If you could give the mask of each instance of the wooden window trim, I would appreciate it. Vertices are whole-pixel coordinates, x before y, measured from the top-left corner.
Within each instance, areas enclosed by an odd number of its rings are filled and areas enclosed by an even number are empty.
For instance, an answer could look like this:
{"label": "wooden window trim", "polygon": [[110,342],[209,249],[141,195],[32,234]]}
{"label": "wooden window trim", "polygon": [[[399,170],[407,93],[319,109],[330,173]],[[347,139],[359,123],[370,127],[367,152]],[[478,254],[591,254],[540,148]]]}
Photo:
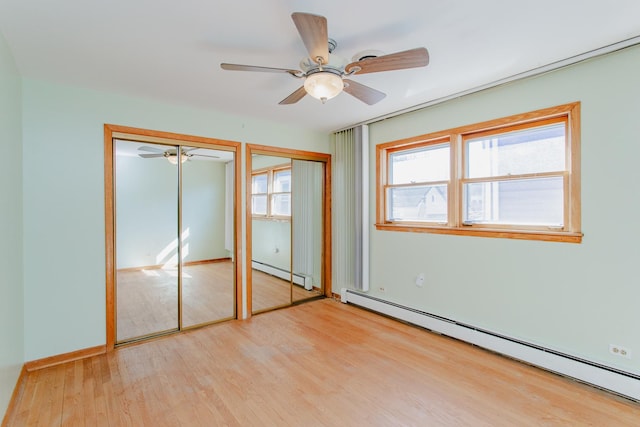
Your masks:
{"label": "wooden window trim", "polygon": [[[395,141],[376,145],[376,222],[375,226],[377,230],[459,235],[575,243],[581,243],[583,235],[581,231],[580,156],[580,102],[574,102],[553,107],[520,114]],[[566,122],[566,167],[564,171],[510,176],[505,179],[559,176],[564,177],[565,195],[564,204],[565,222],[562,230],[541,227],[486,224],[462,224],[462,191],[464,183],[474,182],[477,178],[469,179],[464,176],[466,140],[496,133],[505,133],[551,123]],[[386,220],[387,190],[390,186],[388,172],[389,155],[393,153],[445,142],[449,141],[450,148],[451,174],[447,208],[449,213],[447,224],[428,222],[394,222]],[[484,182],[488,180],[502,180],[506,177],[491,177],[477,180]]]}
{"label": "wooden window trim", "polygon": [[253,214],[252,205],[248,208],[251,210],[251,218],[264,220],[287,221],[291,221],[291,215],[271,215],[271,202],[274,195],[281,194],[291,194],[291,192],[273,192],[273,185],[274,175],[278,172],[287,170],[291,171],[292,167],[288,162],[287,164],[271,166],[258,169],[251,171],[251,177],[253,181],[253,176],[267,174],[267,193],[255,193],[251,192],[251,198],[255,195],[263,195],[267,196],[267,215]]}

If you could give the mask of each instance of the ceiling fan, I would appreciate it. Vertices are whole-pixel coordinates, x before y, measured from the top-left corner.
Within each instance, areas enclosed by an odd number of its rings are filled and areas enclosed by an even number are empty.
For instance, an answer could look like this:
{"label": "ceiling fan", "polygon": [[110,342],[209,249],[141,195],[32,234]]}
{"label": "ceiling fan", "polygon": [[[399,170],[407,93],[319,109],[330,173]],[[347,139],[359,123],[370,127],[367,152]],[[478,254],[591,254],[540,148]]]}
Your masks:
{"label": "ceiling fan", "polygon": [[375,89],[346,78],[353,75],[421,67],[427,66],[429,59],[428,50],[423,47],[381,56],[366,56],[354,59],[354,63],[332,53],[337,44],[334,40],[328,38],[327,19],[322,16],[297,12],[292,14],[292,18],[302,40],[309,54],[309,58],[304,58],[300,63],[300,70],[225,63],[220,64],[223,70],[286,73],[297,78],[304,79],[304,85],[278,103],[283,105],[296,103],[308,94],[318,99],[323,103],[344,91],[369,105],[373,105],[385,98],[386,94]]}
{"label": "ceiling fan", "polygon": [[[152,154],[139,153],[138,156],[144,158],[156,158],[163,157],[173,164],[177,164],[178,160],[177,149],[175,148],[164,150],[155,147],[145,146],[141,146],[137,150],[151,153]],[[192,147],[190,148],[180,148],[180,162],[183,163],[194,157],[219,158],[219,156],[207,155],[196,153],[189,153],[198,148]]]}

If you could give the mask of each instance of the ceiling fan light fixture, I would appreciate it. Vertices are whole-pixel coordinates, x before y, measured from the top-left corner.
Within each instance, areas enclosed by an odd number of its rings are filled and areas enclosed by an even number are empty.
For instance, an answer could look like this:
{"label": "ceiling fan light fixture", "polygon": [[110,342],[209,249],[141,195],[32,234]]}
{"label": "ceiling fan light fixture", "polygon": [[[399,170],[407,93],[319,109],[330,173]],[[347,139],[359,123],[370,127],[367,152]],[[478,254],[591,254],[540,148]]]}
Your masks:
{"label": "ceiling fan light fixture", "polygon": [[340,75],[334,72],[328,71],[319,71],[307,76],[304,83],[304,88],[308,94],[324,103],[328,100],[333,98],[343,91],[344,85],[343,81]]}
{"label": "ceiling fan light fixture", "polygon": [[[178,161],[177,160],[177,155],[173,153],[165,153],[165,157],[168,161],[170,163],[174,165],[177,165]],[[185,163],[188,160],[189,156],[185,153],[181,153],[180,160],[181,163]]]}

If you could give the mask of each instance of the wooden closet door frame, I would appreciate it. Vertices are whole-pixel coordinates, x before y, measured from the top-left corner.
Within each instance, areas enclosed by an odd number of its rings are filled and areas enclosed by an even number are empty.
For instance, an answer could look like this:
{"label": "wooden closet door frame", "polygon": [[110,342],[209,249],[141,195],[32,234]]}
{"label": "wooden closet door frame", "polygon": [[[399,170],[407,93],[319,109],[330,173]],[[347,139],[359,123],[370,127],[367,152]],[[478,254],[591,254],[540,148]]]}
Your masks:
{"label": "wooden closet door frame", "polygon": [[331,154],[276,147],[253,144],[247,144],[245,157],[246,165],[245,169],[246,205],[246,277],[246,292],[247,308],[246,317],[250,318],[252,314],[252,225],[251,199],[252,169],[252,155],[256,154],[288,158],[294,160],[306,160],[324,163],[323,218],[323,241],[322,268],[324,287],[324,296],[332,298],[332,261],[331,212]]}
{"label": "wooden closet door frame", "polygon": [[143,142],[179,145],[187,145],[197,147],[230,151],[234,153],[234,236],[235,298],[235,318],[241,317],[243,304],[242,281],[241,245],[242,241],[241,236],[242,219],[240,206],[241,202],[241,143],[232,141],[189,135],[136,128],[110,124],[104,124],[104,162],[105,204],[105,252],[106,296],[106,351],[114,350],[116,341],[115,290],[115,225],[114,152],[113,139],[118,138]]}

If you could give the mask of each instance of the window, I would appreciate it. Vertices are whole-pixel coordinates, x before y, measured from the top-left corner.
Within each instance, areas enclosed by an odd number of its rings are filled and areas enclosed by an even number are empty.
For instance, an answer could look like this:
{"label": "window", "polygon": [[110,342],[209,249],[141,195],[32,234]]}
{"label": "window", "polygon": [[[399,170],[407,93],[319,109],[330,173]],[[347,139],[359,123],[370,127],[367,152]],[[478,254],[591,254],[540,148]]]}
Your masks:
{"label": "window", "polygon": [[402,223],[415,221],[430,223],[447,223],[448,209],[447,205],[450,174],[449,160],[450,156],[449,141],[423,144],[408,149],[390,150],[388,159],[389,175],[389,184],[386,189],[387,209],[387,217],[389,221]]}
{"label": "window", "polygon": [[276,167],[257,171],[252,174],[252,215],[262,217],[278,217],[287,218],[291,216],[291,169],[288,165],[287,167]]}
{"label": "window", "polygon": [[557,241],[580,242],[582,237],[580,229],[579,134],[579,102],[468,126],[377,146],[377,185],[378,203],[376,228],[386,230],[415,231]]}

